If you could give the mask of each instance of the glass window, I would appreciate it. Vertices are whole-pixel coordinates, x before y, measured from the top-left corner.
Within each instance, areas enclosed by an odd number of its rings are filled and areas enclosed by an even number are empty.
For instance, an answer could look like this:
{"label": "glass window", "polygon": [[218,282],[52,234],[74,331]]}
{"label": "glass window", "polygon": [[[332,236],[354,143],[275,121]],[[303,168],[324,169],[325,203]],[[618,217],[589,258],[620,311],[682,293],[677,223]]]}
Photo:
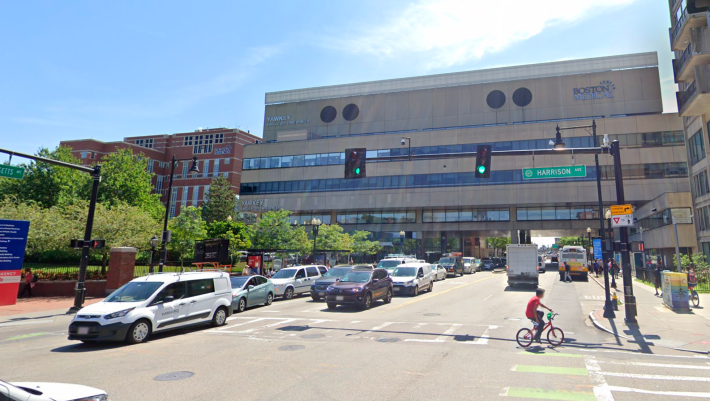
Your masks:
{"label": "glass window", "polygon": [[434,211],[432,212],[432,216],[433,222],[445,222],[446,220],[446,215],[445,211],[441,210],[442,211]]}
{"label": "glass window", "polygon": [[305,156],[303,155],[296,155],[294,156],[293,157],[293,167],[303,167],[304,165]]}
{"label": "glass window", "polygon": [[213,279],[201,279],[199,280],[195,280],[187,281],[188,297],[192,297],[207,294],[214,292],[214,284]]}
{"label": "glass window", "polygon": [[544,220],[554,220],[556,219],[556,215],[555,208],[553,207],[546,207],[541,209],[541,219]]}
{"label": "glass window", "polygon": [[555,219],[558,220],[570,220],[571,213],[570,208],[566,207],[559,207],[555,208]]}
{"label": "glass window", "polygon": [[541,220],[541,209],[539,208],[528,208],[527,210],[528,216],[528,220],[530,220],[534,221]]}
{"label": "glass window", "polygon": [[500,217],[500,213],[497,209],[495,210],[488,210],[486,211],[487,221],[499,221]]}
{"label": "glass window", "polygon": [[306,269],[308,278],[309,277],[317,277],[319,274],[318,269],[315,267],[307,267]]}
{"label": "glass window", "polygon": [[279,157],[271,157],[270,160],[270,168],[280,168],[281,166],[281,158]]}
{"label": "glass window", "polygon": [[315,154],[311,154],[309,155],[305,155],[304,157],[305,163],[304,161],[304,166],[315,166],[317,162],[317,155]]}
{"label": "glass window", "polygon": [[306,278],[306,273],[304,269],[299,269],[297,273],[296,274],[295,278],[298,279]]}
{"label": "glass window", "polygon": [[185,282],[176,282],[178,283],[173,283],[167,286],[162,290],[158,294],[151,303],[156,304],[162,302],[168,296],[172,296],[176,300],[184,298],[186,294],[186,289]]}
{"label": "glass window", "polygon": [[471,210],[461,210],[459,214],[459,218],[461,222],[469,222],[473,221],[473,211]]}
{"label": "glass window", "polygon": [[292,167],[293,160],[293,156],[283,156],[281,159],[281,167],[285,168],[290,167]]}
{"label": "glass window", "polygon": [[501,209],[500,212],[500,221],[510,221],[510,210],[508,209]]}
{"label": "glass window", "polygon": [[694,134],[688,141],[688,150],[690,157],[690,164],[693,165],[706,158],[704,144],[704,140],[701,129]]}
{"label": "glass window", "polygon": [[527,215],[527,208],[522,208],[518,207],[516,211],[516,219],[520,221],[526,221],[528,220]]}
{"label": "glass window", "polygon": [[459,218],[458,214],[458,210],[447,210],[446,213],[446,222],[457,222]]}

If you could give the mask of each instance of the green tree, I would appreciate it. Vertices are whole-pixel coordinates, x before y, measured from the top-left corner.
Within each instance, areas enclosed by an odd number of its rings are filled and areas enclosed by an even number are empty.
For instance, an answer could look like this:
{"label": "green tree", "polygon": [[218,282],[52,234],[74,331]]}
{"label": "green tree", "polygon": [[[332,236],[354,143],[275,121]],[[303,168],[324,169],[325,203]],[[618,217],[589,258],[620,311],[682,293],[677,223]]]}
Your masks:
{"label": "green tree", "polygon": [[170,220],[169,226],[172,231],[172,238],[168,246],[170,251],[175,253],[179,258],[183,267],[184,265],[184,260],[194,257],[195,242],[207,236],[206,224],[201,217],[201,208],[197,208],[192,206],[188,206],[176,217]]}
{"label": "green tree", "polygon": [[302,226],[298,226],[300,227],[295,227],[291,230],[290,237],[285,244],[286,249],[294,250],[301,254],[308,254],[312,252],[312,242],[309,238],[308,234],[306,231],[306,227]]}
{"label": "green tree", "polygon": [[0,203],[0,219],[17,220],[25,220],[30,221],[30,226],[26,251],[26,255],[37,255],[58,250],[68,253],[76,253],[68,247],[70,239],[77,238],[77,233],[81,232],[82,227],[80,221],[68,219],[60,207],[42,208],[39,203],[30,202],[25,203],[9,200]]}
{"label": "green tree", "polygon": [[247,226],[243,223],[228,219],[227,221],[215,221],[208,223],[206,227],[207,237],[212,238],[219,238],[229,240],[229,251],[232,256],[238,251],[247,249],[251,247],[251,243],[248,231]]}
{"label": "green tree", "polygon": [[[692,265],[695,269],[696,273],[699,272],[707,272],[710,268],[710,266],[707,261],[707,257],[702,253],[696,253],[691,255],[685,254],[681,254],[681,264],[682,270],[688,269]],[[673,266],[677,272],[677,259],[675,253],[673,259]]]}
{"label": "green tree", "polygon": [[228,216],[234,216],[237,205],[236,194],[232,188],[230,181],[225,177],[221,176],[211,181],[209,192],[206,196],[202,206],[203,210],[203,219],[208,223],[215,221],[226,221]]}
{"label": "green tree", "polygon": [[322,225],[319,227],[319,231],[316,242],[316,250],[345,250],[352,251],[353,242],[349,235],[343,231],[342,227],[336,224],[330,225]]}
{"label": "green tree", "polygon": [[361,255],[361,261],[365,255],[373,255],[377,253],[381,248],[378,241],[370,241],[369,238],[371,233],[367,231],[356,231],[349,235],[352,240],[352,250],[353,252]]}
{"label": "green tree", "polygon": [[587,237],[561,237],[558,242],[560,249],[564,246],[582,246],[586,249],[590,248],[591,244]]}
{"label": "green tree", "polygon": [[[82,188],[91,181],[89,174],[74,169],[41,162],[32,162],[19,165],[25,169],[25,174],[23,179],[0,178],[0,199],[5,200],[12,198],[16,201],[23,202],[33,202],[43,208],[49,208],[54,206],[72,203],[81,198]],[[58,147],[51,151],[46,148],[41,149],[34,155],[79,165],[80,161],[71,155],[71,149],[67,147]]]}
{"label": "green tree", "polygon": [[487,248],[491,248],[495,250],[495,255],[498,255],[498,250],[501,250],[501,252],[506,249],[506,245],[511,243],[510,237],[489,237],[485,239],[487,243]]}
{"label": "green tree", "polygon": [[[136,155],[129,149],[121,149],[117,148],[116,152],[106,155],[101,162],[102,168],[102,180],[99,187],[99,202],[109,206],[116,204],[124,203],[130,206],[136,206],[148,212],[156,219],[161,218],[165,210],[160,200],[160,195],[152,193],[153,189],[152,179],[153,173],[147,172],[148,159],[142,154]],[[86,200],[89,196],[90,185],[85,186]]]}
{"label": "green tree", "polygon": [[250,236],[253,248],[261,249],[276,249],[283,248],[292,241],[295,229],[291,225],[289,219],[291,212],[284,210],[270,211],[263,214],[257,224],[250,226]]}

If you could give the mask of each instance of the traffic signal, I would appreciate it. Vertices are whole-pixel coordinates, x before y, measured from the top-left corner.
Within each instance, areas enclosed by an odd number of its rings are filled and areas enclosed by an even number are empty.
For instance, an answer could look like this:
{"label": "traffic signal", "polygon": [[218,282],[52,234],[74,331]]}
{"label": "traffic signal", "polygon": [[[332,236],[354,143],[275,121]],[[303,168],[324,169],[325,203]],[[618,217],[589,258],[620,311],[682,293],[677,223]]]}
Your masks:
{"label": "traffic signal", "polygon": [[478,145],[476,157],[475,178],[490,178],[491,173],[490,171],[492,151],[492,146],[488,145]]}
{"label": "traffic signal", "polygon": [[366,148],[353,148],[345,150],[345,179],[363,178],[366,177]]}
{"label": "traffic signal", "polygon": [[105,240],[101,239],[94,239],[96,240],[91,240],[90,248],[99,249],[104,248],[105,246]]}
{"label": "traffic signal", "polygon": [[105,247],[105,239],[98,239],[87,241],[82,240],[78,239],[71,239],[70,242],[70,248],[80,249],[86,245],[88,245],[89,248],[100,249]]}
{"label": "traffic signal", "polygon": [[643,241],[632,241],[630,244],[631,252],[636,252],[636,253],[645,251],[645,246]]}

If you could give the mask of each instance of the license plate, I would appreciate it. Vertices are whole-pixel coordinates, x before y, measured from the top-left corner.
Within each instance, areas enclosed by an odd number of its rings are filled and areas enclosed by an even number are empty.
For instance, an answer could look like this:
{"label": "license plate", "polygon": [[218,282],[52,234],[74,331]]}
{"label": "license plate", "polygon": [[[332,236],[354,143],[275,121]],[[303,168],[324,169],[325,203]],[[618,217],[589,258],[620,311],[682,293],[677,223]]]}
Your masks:
{"label": "license plate", "polygon": [[394,291],[397,292],[401,290],[401,288],[399,287],[394,287]]}
{"label": "license plate", "polygon": [[89,333],[89,327],[79,327],[77,333],[80,335],[85,335]]}
{"label": "license plate", "polygon": [[342,301],[344,300],[344,296],[336,296],[336,301]]}
{"label": "license plate", "polygon": [[325,293],[323,292],[318,292],[318,295],[322,297],[323,296],[325,296]]}

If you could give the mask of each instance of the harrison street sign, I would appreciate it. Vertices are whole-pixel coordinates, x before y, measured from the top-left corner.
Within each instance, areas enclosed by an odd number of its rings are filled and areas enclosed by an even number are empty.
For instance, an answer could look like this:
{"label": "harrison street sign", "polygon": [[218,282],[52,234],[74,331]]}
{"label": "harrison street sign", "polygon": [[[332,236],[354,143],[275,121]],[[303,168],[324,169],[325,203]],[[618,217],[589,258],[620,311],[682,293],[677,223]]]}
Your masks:
{"label": "harrison street sign", "polygon": [[522,170],[523,179],[539,179],[562,178],[574,178],[585,177],[587,176],[586,169],[586,165],[575,165],[573,166],[547,167],[541,168],[527,168]]}
{"label": "harrison street sign", "polygon": [[13,178],[18,179],[22,179],[24,175],[25,169],[20,167],[17,167],[9,165],[0,165],[0,177]]}

